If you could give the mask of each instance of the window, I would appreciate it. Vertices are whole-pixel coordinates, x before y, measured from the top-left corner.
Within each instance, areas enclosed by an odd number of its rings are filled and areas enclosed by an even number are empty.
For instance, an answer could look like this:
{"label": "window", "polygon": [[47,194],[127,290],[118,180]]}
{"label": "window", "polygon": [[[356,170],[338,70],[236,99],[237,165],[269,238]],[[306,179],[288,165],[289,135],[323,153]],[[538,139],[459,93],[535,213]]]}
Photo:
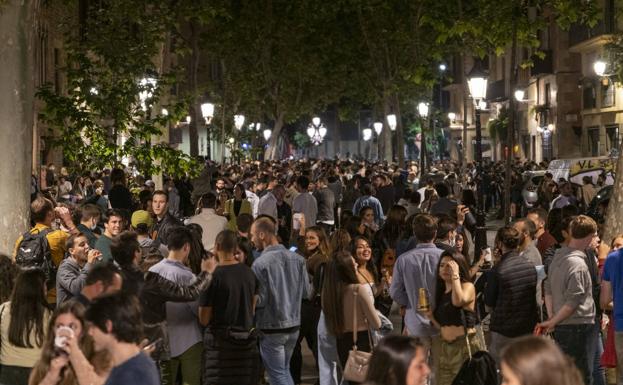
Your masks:
{"label": "window", "polygon": [[595,89],[594,85],[590,84],[585,84],[583,88],[583,108],[586,109],[591,109],[596,107],[596,96]]}
{"label": "window", "polygon": [[603,108],[610,107],[614,106],[615,102],[615,89],[614,82],[610,81],[609,80],[605,86],[602,82],[601,90],[602,92],[601,107]]}
{"label": "window", "polygon": [[617,125],[609,125],[605,127],[606,131],[606,150],[609,154],[613,149],[618,149],[619,145],[619,126]]}
{"label": "window", "polygon": [[599,127],[590,127],[588,129],[589,151],[591,156],[599,156]]}
{"label": "window", "polygon": [[551,87],[550,83],[546,83],[545,86],[544,104],[547,106],[551,105],[550,104],[550,101]]}

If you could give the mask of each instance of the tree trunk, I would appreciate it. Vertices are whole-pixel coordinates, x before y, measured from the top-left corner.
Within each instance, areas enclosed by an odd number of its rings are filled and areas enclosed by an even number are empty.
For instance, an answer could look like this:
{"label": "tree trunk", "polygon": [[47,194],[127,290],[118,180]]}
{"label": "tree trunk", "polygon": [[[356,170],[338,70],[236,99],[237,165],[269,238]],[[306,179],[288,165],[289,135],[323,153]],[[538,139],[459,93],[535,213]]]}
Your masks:
{"label": "tree trunk", "polygon": [[34,74],[36,73],[34,63],[34,37],[36,29],[35,16],[39,1],[7,0],[0,7],[0,69],[0,120],[0,143],[2,147],[0,154],[0,174],[2,178],[0,185],[0,210],[3,216],[0,226],[0,253],[12,255],[15,241],[20,234],[27,230],[29,222],[30,184],[31,179],[34,111]]}
{"label": "tree trunk", "polygon": [[383,141],[383,159],[389,163],[393,162],[392,136],[392,132],[387,125],[385,117],[383,117],[382,121],[384,124],[384,128],[382,132],[381,138]]}
{"label": "tree trunk", "polygon": [[279,138],[284,124],[284,115],[282,112],[278,117],[273,128],[271,136],[268,142],[268,146],[265,151],[265,160],[278,160],[278,151],[277,147],[279,142]]}
{"label": "tree trunk", "polygon": [[400,105],[400,101],[398,95],[394,93],[393,98],[394,105],[394,109],[396,116],[396,124],[397,122],[396,131],[396,146],[397,156],[399,168],[405,169],[404,133],[404,131],[402,123]]}
{"label": "tree trunk", "polygon": [[513,95],[514,90],[517,83],[516,53],[517,47],[517,12],[514,11],[512,21],[512,39],[511,52],[510,69],[511,73],[510,82],[509,113],[509,118],[507,130],[508,155],[506,159],[505,166],[504,193],[504,215],[506,224],[508,224],[512,221],[511,212],[512,165],[513,161],[515,115],[516,105]]}
{"label": "tree trunk", "polygon": [[[189,131],[189,136],[190,154],[193,158],[199,155],[198,146],[198,128],[201,116],[200,111],[200,105],[197,94],[198,86],[198,77],[200,53],[199,44],[199,27],[197,21],[192,18],[189,24],[190,30],[190,35],[191,55],[188,70],[188,77],[189,91],[192,97],[189,109],[190,111],[191,121],[188,127]],[[206,142],[206,149],[210,144]]]}
{"label": "tree trunk", "polygon": [[[601,240],[608,246],[616,235],[623,233],[623,156],[618,156],[615,168],[615,176],[612,194],[608,205],[604,228],[604,233]],[[623,151],[623,143],[622,143],[619,151]]]}

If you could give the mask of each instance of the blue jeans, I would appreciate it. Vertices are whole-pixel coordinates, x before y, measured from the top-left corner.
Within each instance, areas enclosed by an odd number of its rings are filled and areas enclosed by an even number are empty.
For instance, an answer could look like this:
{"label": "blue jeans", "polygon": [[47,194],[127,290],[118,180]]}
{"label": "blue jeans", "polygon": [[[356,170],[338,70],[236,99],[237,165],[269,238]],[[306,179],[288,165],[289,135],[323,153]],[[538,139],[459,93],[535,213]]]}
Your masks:
{"label": "blue jeans", "polygon": [[602,355],[604,351],[604,345],[602,336],[600,332],[600,324],[596,322],[595,327],[597,330],[597,337],[595,341],[595,351],[593,363],[593,385],[606,385],[605,374],[605,369],[601,365],[600,360]]}
{"label": "blue jeans", "polygon": [[338,385],[339,383],[338,376],[339,360],[337,352],[337,344],[335,336],[329,333],[326,327],[324,313],[321,312],[317,330],[318,336],[317,344],[318,350],[319,381],[320,385]]}
{"label": "blue jeans", "polygon": [[598,337],[598,330],[594,324],[580,324],[576,325],[557,325],[553,333],[554,339],[560,347],[562,351],[572,358],[583,376],[585,385],[593,385],[593,367],[596,344],[596,340]]}
{"label": "blue jeans", "polygon": [[260,340],[260,354],[271,385],[294,385],[292,377],[290,373],[290,362],[294,348],[298,339],[299,331],[289,333],[264,334]]}

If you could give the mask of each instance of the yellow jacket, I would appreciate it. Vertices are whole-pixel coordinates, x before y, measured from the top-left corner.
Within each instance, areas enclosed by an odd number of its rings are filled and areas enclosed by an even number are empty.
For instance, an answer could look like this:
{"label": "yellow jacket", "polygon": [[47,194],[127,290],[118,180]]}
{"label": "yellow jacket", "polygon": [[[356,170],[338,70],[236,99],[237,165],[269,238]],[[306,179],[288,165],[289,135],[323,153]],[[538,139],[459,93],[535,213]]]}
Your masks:
{"label": "yellow jacket", "polygon": [[252,215],[252,211],[251,204],[247,199],[243,199],[238,214],[234,213],[234,199],[230,199],[226,201],[224,209],[224,213],[228,214],[229,219],[228,220],[227,229],[234,231],[237,231],[237,226],[236,219],[237,215],[243,214],[243,213]]}

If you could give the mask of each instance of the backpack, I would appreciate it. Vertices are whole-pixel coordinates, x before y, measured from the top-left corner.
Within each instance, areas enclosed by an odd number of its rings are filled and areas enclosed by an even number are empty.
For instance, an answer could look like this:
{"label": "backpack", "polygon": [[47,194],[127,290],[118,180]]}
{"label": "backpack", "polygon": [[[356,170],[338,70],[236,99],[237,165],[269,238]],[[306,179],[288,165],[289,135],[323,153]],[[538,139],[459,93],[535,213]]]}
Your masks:
{"label": "backpack", "polygon": [[451,385],[499,385],[499,380],[495,361],[489,353],[485,351],[478,351],[473,354],[472,358],[465,361],[453,381]]}
{"label": "backpack", "polygon": [[51,256],[51,252],[48,241],[46,236],[53,230],[45,229],[33,234],[29,231],[23,234],[22,239],[18,245],[15,257],[16,265],[22,269],[37,268],[41,269],[46,275],[48,279],[48,287],[55,287],[56,267],[53,262]]}

